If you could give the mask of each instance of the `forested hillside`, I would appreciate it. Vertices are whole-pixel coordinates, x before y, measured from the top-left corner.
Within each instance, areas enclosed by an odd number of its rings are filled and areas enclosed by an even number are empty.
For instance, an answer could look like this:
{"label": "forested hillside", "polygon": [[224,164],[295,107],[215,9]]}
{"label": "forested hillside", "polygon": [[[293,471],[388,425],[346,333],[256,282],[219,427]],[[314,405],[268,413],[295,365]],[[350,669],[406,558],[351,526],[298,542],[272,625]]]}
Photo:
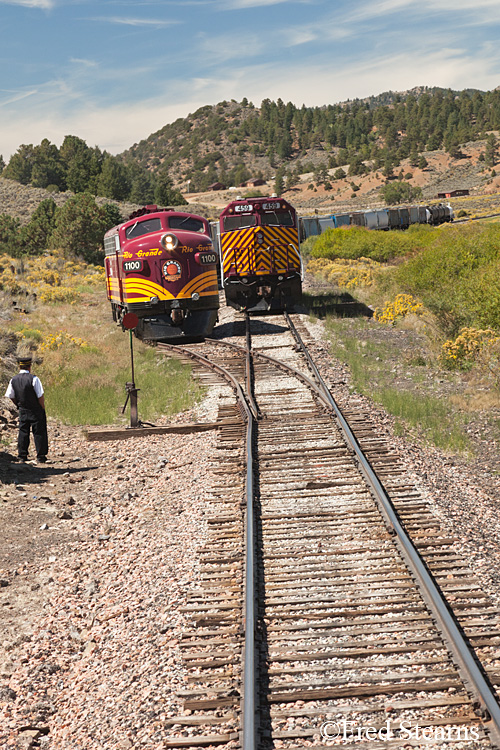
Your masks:
{"label": "forested hillside", "polygon": [[[203,107],[187,118],[181,118],[137,144],[121,156],[128,165],[138,164],[154,172],[168,171],[176,185],[190,185],[191,192],[202,191],[217,180],[226,185],[237,185],[252,177],[287,173],[291,182],[299,174],[349,165],[349,175],[357,175],[367,171],[381,170],[389,178],[402,159],[409,158],[415,166],[423,163],[422,152],[445,148],[452,156],[460,155],[460,144],[485,137],[488,131],[500,129],[500,90],[485,92],[466,90],[459,92],[448,90],[419,88],[403,94],[390,92],[375,97],[322,107],[297,107],[289,102],[264,100],[259,109],[245,99],[240,103],[234,101]],[[495,151],[496,143],[492,136],[490,150]],[[492,152],[484,158],[492,160]]]}
{"label": "forested hillside", "polygon": [[[59,149],[45,137],[39,145],[22,144],[5,167],[0,157],[1,176],[53,192],[68,190],[136,203],[181,204],[183,199],[179,191],[200,192],[218,181],[227,186],[240,184],[252,177],[278,177],[277,187],[293,185],[300,174],[314,172],[318,182],[345,177],[342,167],[348,166],[349,177],[377,171],[390,180],[403,159],[408,159],[412,167],[426,167],[423,153],[444,148],[451,156],[459,157],[462,143],[488,138],[482,159],[492,167],[497,157],[496,139],[491,131],[500,129],[500,90],[485,92],[473,90],[455,91],[420,87],[404,93],[389,92],[369,98],[320,107],[298,107],[289,102],[264,100],[259,109],[245,99],[206,106],[185,118],[179,118],[117,157],[88,145],[79,136],[67,135]],[[340,169],[337,175],[326,176],[326,170]]]}
{"label": "forested hillside", "polygon": [[123,160],[112,155],[96,147],[89,147],[84,140],[76,136],[67,135],[59,149],[45,137],[38,146],[22,144],[6,166],[0,156],[1,176],[37,188],[43,188],[52,193],[69,190],[74,193],[86,193],[116,200],[140,204],[156,202],[163,205],[168,204],[182,205],[185,201],[181,194],[173,188],[172,180],[167,173],[152,172],[143,168],[137,163],[124,164]]}

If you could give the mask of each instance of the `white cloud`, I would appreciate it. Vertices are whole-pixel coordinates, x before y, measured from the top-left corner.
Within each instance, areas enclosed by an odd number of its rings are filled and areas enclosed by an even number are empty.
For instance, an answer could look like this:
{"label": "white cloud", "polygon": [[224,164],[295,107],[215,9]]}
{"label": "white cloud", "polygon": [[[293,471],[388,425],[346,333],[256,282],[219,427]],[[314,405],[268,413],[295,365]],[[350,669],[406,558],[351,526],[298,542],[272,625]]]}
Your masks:
{"label": "white cloud", "polygon": [[238,60],[247,59],[259,54],[265,53],[267,46],[267,39],[265,34],[248,34],[240,33],[235,36],[228,35],[216,36],[211,36],[201,35],[201,39],[200,50],[203,51],[204,59],[212,65],[217,65],[230,60]]}
{"label": "white cloud", "polygon": [[[20,101],[29,97],[37,95],[37,90],[35,89],[24,91],[12,91],[0,90],[0,107],[9,105]],[[1,98],[4,93],[6,96],[5,98]]]}
{"label": "white cloud", "polygon": [[37,8],[45,10],[50,10],[55,6],[55,2],[52,0],[0,0],[0,4],[6,4],[27,7]]}
{"label": "white cloud", "polygon": [[[215,104],[223,100],[247,98],[259,106],[263,98],[290,100],[297,105],[317,106],[367,96],[389,90],[405,90],[417,85],[440,86],[455,89],[472,88],[493,89],[498,83],[500,52],[495,48],[480,50],[477,57],[459,48],[436,48],[432,50],[409,49],[398,54],[380,54],[376,57],[369,49],[365,61],[339,62],[339,58],[319,58],[311,65],[300,59],[288,61],[284,76],[282,63],[261,63],[250,66],[222,66],[209,75],[165,81],[162,88],[155,86],[155,97],[117,105],[91,105],[73,82],[55,80],[37,89],[3,92],[9,95],[3,102],[3,122],[0,137],[0,151],[7,160],[22,143],[39,143],[44,136],[59,146],[66,134],[76,134],[92,146],[96,145],[113,153],[119,153],[167,124],[207,104]],[[99,74],[110,81],[121,73],[117,66],[116,71],[105,71]],[[125,77],[130,74],[124,69],[122,73]]]}
{"label": "white cloud", "polygon": [[223,9],[232,10],[245,9],[254,7],[258,7],[274,5],[289,2],[289,0],[226,0],[222,5]]}
{"label": "white cloud", "polygon": [[137,27],[144,26],[167,27],[179,23],[178,21],[172,20],[150,19],[119,16],[112,16],[108,17],[94,17],[86,19],[85,20],[115,24],[126,25]]}
{"label": "white cloud", "polygon": [[96,61],[80,58],[70,58],[70,63],[77,65],[79,65],[85,68],[94,68],[98,66],[98,64]]}
{"label": "white cloud", "polygon": [[[423,19],[441,13],[451,14],[449,28],[455,27],[461,23],[461,14],[473,13],[472,18],[467,14],[467,22],[478,23],[490,22],[500,18],[500,6],[497,0],[382,0],[378,2],[367,2],[350,8],[349,12],[339,19],[341,22],[366,21],[370,19],[380,18],[405,11],[405,18],[418,16]],[[483,12],[480,17],[476,14]]]}

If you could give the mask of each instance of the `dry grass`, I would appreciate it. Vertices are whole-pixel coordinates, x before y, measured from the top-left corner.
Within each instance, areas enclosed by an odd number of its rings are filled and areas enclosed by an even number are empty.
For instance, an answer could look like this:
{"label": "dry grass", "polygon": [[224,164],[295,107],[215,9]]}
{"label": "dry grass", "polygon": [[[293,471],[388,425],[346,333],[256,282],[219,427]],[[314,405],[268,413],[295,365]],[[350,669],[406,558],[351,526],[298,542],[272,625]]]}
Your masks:
{"label": "dry grass", "polygon": [[[125,383],[131,380],[130,337],[113,323],[105,292],[101,289],[81,295],[78,305],[63,302],[55,304],[41,304],[29,315],[19,314],[8,326],[19,338],[20,345],[29,343],[39,363],[34,370],[41,378],[45,388],[48,414],[66,423],[83,425],[121,423],[128,421],[128,416],[120,413],[126,398]],[[150,422],[161,414],[169,415],[191,407],[201,394],[199,386],[192,381],[190,368],[173,361],[158,361],[154,349],[135,339],[133,341],[136,386],[141,389],[139,396],[139,417]]]}

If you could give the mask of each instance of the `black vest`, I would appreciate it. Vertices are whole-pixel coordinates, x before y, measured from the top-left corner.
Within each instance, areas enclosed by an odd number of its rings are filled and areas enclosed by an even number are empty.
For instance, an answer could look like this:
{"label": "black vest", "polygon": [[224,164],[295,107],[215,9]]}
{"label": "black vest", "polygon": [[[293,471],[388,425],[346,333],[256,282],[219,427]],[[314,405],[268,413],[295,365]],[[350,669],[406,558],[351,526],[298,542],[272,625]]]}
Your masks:
{"label": "black vest", "polygon": [[32,383],[35,376],[30,373],[20,373],[13,378],[12,379],[12,385],[17,403],[20,408],[28,409],[34,412],[38,412],[41,411],[41,407]]}

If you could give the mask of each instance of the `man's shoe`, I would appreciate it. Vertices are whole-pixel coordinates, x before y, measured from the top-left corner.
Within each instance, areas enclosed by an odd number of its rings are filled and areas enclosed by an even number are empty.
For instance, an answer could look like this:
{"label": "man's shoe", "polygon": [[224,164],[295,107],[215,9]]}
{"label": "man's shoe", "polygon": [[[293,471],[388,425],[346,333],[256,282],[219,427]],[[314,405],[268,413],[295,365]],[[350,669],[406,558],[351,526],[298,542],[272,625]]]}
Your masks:
{"label": "man's shoe", "polygon": [[37,463],[47,463],[49,462],[47,458],[45,457],[38,457],[37,459]]}

